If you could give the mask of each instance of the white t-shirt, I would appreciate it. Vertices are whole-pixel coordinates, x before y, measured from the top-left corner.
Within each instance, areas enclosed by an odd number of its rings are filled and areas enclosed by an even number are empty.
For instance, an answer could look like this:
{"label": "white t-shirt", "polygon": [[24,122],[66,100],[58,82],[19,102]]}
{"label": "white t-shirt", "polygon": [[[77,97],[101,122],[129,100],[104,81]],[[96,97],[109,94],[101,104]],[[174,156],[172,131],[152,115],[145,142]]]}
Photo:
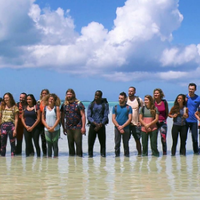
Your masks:
{"label": "white t-shirt", "polygon": [[[134,125],[137,125],[139,120],[139,106],[138,101],[136,97],[135,98],[132,102],[129,98],[128,96],[127,104],[132,108],[132,119],[131,123]],[[139,97],[140,103],[142,108],[143,104],[143,100]]]}

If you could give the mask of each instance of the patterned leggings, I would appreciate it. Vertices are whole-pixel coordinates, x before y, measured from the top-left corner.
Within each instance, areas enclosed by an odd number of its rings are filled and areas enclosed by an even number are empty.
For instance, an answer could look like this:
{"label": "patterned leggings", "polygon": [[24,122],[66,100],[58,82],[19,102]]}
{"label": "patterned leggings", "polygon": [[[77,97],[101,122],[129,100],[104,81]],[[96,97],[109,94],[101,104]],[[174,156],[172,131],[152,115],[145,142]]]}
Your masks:
{"label": "patterned leggings", "polygon": [[14,156],[15,154],[15,137],[13,137],[13,132],[14,128],[15,128],[13,123],[11,122],[6,122],[1,125],[1,156],[5,156],[6,152],[7,138],[9,135],[11,150],[11,155]]}

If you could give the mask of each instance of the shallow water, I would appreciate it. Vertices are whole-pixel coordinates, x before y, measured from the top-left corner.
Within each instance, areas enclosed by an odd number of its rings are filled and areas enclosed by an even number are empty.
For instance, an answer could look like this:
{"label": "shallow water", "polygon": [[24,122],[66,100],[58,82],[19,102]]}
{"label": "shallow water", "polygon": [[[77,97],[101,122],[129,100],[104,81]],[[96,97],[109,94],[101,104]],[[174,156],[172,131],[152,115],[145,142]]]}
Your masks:
{"label": "shallow water", "polygon": [[[62,139],[59,140],[59,158],[31,157],[25,158],[23,146],[23,155],[11,158],[9,145],[8,145],[6,158],[0,157],[0,174],[1,186],[0,199],[92,199],[184,199],[199,199],[200,193],[200,157],[193,155],[191,137],[188,133],[187,150],[187,157],[180,156],[178,152],[179,143],[177,147],[177,155],[172,158],[170,154],[171,142],[171,120],[167,120],[169,129],[167,138],[168,148],[168,156],[151,157],[151,150],[148,157],[137,157],[134,140],[131,137],[130,144],[130,148],[131,154],[130,158],[124,158],[122,147],[121,157],[117,158],[114,157],[114,129],[111,123],[107,126],[107,158],[101,158],[99,154],[99,143],[97,138],[95,145],[93,158],[87,158],[87,137],[83,136],[83,144],[84,158],[68,157],[68,148],[66,136],[61,135]],[[161,153],[161,144],[159,135],[158,140],[158,148]]]}

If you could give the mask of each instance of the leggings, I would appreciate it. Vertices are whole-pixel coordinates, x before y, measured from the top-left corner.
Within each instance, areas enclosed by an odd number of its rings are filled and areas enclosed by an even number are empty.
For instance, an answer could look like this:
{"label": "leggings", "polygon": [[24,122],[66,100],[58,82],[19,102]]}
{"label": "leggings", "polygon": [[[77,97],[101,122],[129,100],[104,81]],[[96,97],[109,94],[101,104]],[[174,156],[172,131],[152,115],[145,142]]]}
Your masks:
{"label": "leggings", "polygon": [[171,153],[173,157],[176,153],[176,148],[178,140],[178,135],[180,132],[180,155],[186,155],[186,149],[185,145],[186,147],[187,132],[187,128],[188,127],[184,126],[173,125],[172,130],[172,138],[173,142],[171,152]]}
{"label": "leggings", "polygon": [[13,123],[11,122],[6,122],[1,125],[1,156],[5,156],[6,154],[7,138],[9,135],[11,150],[11,156],[14,156],[15,154],[15,137],[13,137],[13,131],[15,128]]}
{"label": "leggings", "polygon": [[52,157],[52,148],[54,152],[54,157],[57,157],[58,155],[58,141],[60,134],[60,129],[58,130],[53,132],[45,131],[45,136],[47,143],[48,149],[47,147],[48,157]]}
{"label": "leggings", "polygon": [[36,127],[30,132],[28,132],[24,127],[24,133],[26,145],[26,156],[29,156],[32,152],[32,139],[33,139],[37,154],[38,157],[40,157],[40,153],[39,138],[40,131],[39,131],[38,127]]}
{"label": "leggings", "polygon": [[162,122],[158,123],[158,133],[159,131],[161,136],[161,140],[163,151],[163,155],[166,155],[167,153],[167,126],[166,122]]}

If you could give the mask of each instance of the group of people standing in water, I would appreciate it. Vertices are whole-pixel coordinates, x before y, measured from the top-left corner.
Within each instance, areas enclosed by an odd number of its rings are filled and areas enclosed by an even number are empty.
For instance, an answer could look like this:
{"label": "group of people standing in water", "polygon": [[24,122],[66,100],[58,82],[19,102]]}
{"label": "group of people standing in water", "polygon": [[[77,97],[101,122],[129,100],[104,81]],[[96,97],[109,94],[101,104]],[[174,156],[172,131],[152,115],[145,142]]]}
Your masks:
{"label": "group of people standing in water", "polygon": [[[0,133],[1,137],[0,144],[0,152],[2,157],[6,155],[7,138],[9,137],[11,149],[11,156],[22,154],[22,147],[23,135],[25,140],[25,154],[27,157],[36,154],[39,158],[41,155],[41,149],[39,143],[40,135],[43,155],[49,157],[57,157],[59,154],[58,142],[60,135],[60,127],[63,126],[63,133],[67,135],[69,151],[70,156],[83,156],[82,147],[82,135],[86,133],[86,119],[85,108],[82,102],[77,99],[73,89],[67,89],[65,100],[62,105],[59,97],[55,94],[51,94],[48,89],[42,89],[40,98],[37,102],[33,94],[20,93],[20,102],[16,103],[11,93],[5,93],[0,105]],[[124,91],[119,94],[119,103],[112,108],[112,120],[114,127],[115,157],[120,156],[120,146],[122,138],[124,150],[124,156],[129,157],[129,141],[132,135],[135,141],[138,156],[148,156],[148,149],[149,137],[153,156],[159,156],[157,145],[158,134],[160,133],[162,145],[163,155],[167,155],[167,117],[173,118],[173,124],[171,132],[172,140],[171,155],[175,157],[178,140],[178,135],[180,135],[180,155],[186,156],[186,143],[188,130],[190,129],[192,136],[194,154],[199,154],[198,143],[198,121],[200,121],[200,97],[195,94],[196,88],[196,84],[190,83],[188,87],[188,94],[179,94],[176,98],[173,107],[169,110],[167,101],[164,98],[164,94],[162,90],[157,87],[153,92],[153,96],[149,95],[144,96],[144,102],[140,97],[136,96],[136,88],[131,86],[128,90],[128,97]],[[103,98],[103,92],[97,89],[94,99],[89,105],[87,111],[87,119],[89,127],[88,136],[88,156],[93,158],[93,150],[96,136],[98,136],[100,147],[100,155],[106,158],[106,126],[109,122],[109,105],[106,98]]]}

